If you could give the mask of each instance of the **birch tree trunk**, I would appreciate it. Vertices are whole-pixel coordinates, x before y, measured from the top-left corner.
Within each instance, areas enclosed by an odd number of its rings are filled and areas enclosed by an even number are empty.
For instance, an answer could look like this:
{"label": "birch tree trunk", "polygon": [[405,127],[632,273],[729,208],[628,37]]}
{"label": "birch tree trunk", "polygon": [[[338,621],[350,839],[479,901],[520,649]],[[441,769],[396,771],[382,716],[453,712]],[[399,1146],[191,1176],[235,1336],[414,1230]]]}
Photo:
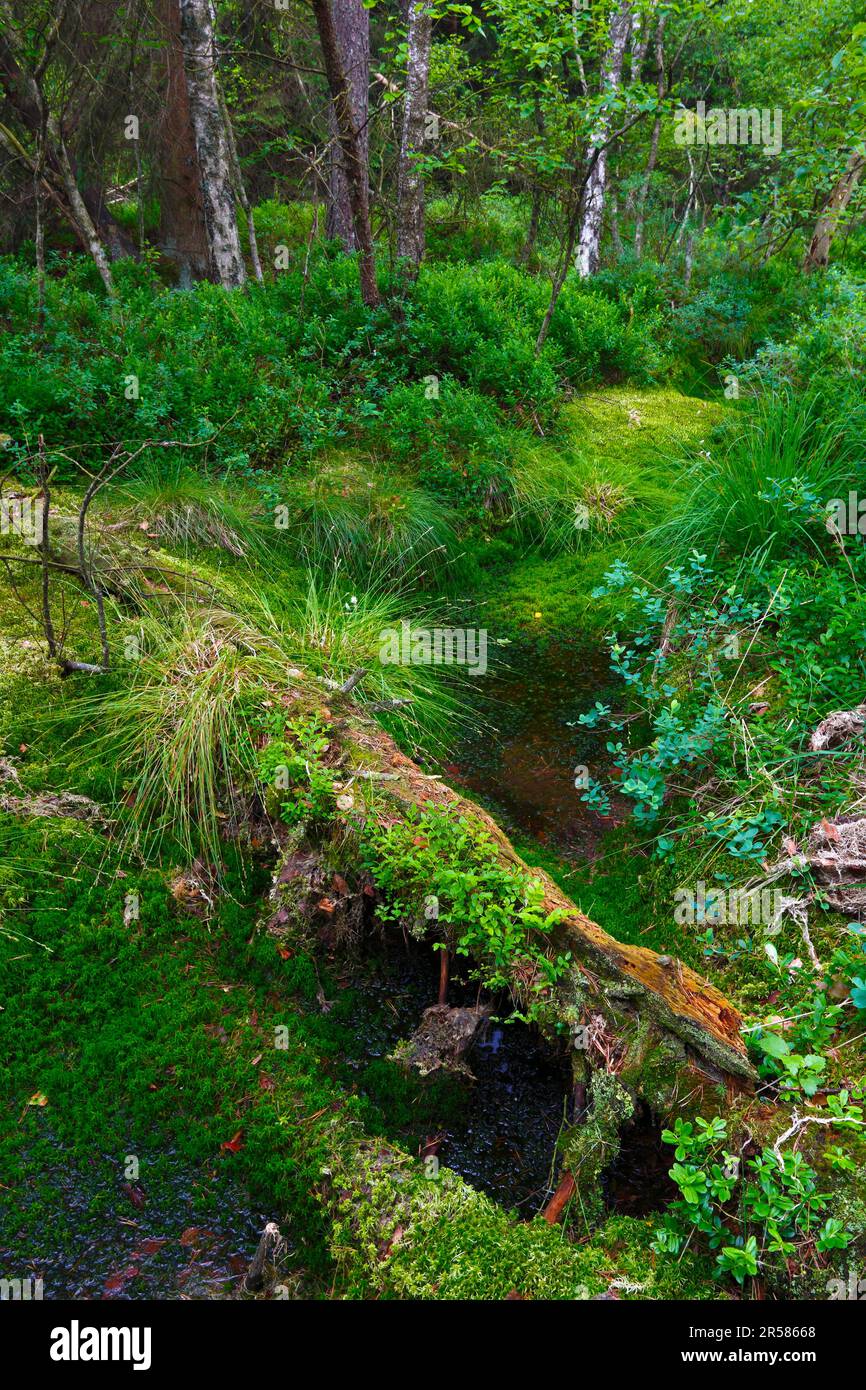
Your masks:
{"label": "birch tree trunk", "polygon": [[835,186],[817,222],[803,262],[803,270],[808,272],[828,266],[831,247],[840,223],[866,167],[866,153],[861,149],[851,152],[845,171]]}
{"label": "birch tree trunk", "polygon": [[311,0],[318,29],[347,182],[355,243],[359,251],[359,274],[362,297],[365,304],[371,308],[380,302],[376,276],[375,257],[370,220],[367,154],[366,139],[362,140],[353,115],[352,92],[346,72],[337,32],[329,0]]}
{"label": "birch tree trunk", "polygon": [[[369,158],[368,113],[370,41],[369,36],[369,12],[361,0],[331,0],[330,12],[335,35],[336,52],[340,60],[348,91],[348,102],[358,146],[358,154],[365,184],[369,183],[368,166]],[[329,160],[326,235],[332,239],[340,240],[347,251],[359,250],[350,193],[351,173],[340,137],[340,125],[332,88],[332,101],[329,112],[329,125],[333,141]]]}
{"label": "birch tree trunk", "polygon": [[425,213],[423,178],[418,168],[416,156],[423,146],[427,111],[432,22],[429,0],[410,0],[407,41],[408,45],[407,77],[398,176],[398,208],[397,253],[417,268],[423,258],[425,247]]}
{"label": "birch tree trunk", "polygon": [[[609,138],[612,125],[612,113],[606,110],[601,115],[593,133],[589,155],[590,159],[597,155],[589,175],[584,193],[581,225],[576,260],[577,270],[582,279],[598,270],[607,178],[607,151],[604,147]],[[612,97],[620,89],[624,57],[632,19],[631,0],[622,0],[610,19],[608,48],[602,65],[601,90],[603,96]]]}
{"label": "birch tree trunk", "polygon": [[198,161],[211,266],[216,280],[226,288],[236,288],[245,284],[246,274],[240,244],[235,203],[232,186],[229,143],[218,96],[215,63],[216,58],[213,16],[210,0],[178,0],[180,12],[180,27],[190,111]]}

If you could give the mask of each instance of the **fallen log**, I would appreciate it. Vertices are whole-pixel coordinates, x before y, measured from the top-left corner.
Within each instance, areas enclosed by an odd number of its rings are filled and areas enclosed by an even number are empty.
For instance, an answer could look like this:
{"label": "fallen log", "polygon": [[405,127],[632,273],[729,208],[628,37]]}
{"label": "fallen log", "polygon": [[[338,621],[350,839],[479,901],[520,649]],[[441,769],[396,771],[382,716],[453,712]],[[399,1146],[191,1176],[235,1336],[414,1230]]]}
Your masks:
{"label": "fallen log", "polygon": [[[398,749],[393,739],[349,700],[335,695],[336,714],[302,685],[285,699],[328,722],[331,741],[327,757],[335,779],[336,813],[325,832],[292,837],[275,874],[267,925],[277,936],[320,933],[330,947],[355,937],[375,890],[358,870],[358,845],[369,817],[387,825],[405,819],[413,807],[426,806],[464,817],[485,831],[497,861],[533,877],[542,887],[544,913],[559,915],[548,934],[551,956],[571,955],[566,975],[538,994],[537,1020],[550,1037],[574,1039],[572,1058],[576,1082],[585,1081],[599,1070],[615,1076],[622,1092],[645,1101],[659,1114],[670,1114],[687,1094],[694,1108],[711,1092],[716,1105],[720,1086],[731,1092],[750,1088],[754,1078],[742,1037],[740,1014],[713,986],[681,962],[645,948],[619,942],[584,915],[548,875],[525,864],[494,820],[482,809],[434,776],[427,774]],[[525,984],[514,973],[513,992],[518,999]],[[374,775],[356,781],[358,768]],[[423,908],[418,904],[418,921],[423,925]],[[287,719],[301,711],[290,708]]]}

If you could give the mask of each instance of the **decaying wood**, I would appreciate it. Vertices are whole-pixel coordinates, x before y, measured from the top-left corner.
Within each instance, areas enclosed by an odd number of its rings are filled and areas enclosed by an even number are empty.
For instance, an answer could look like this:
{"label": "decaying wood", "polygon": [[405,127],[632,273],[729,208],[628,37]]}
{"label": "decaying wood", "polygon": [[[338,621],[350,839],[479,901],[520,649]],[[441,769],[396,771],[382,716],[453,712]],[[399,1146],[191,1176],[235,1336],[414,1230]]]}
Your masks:
{"label": "decaying wood", "polygon": [[576,1192],[576,1181],[570,1170],[566,1170],[556,1191],[544,1210],[543,1215],[545,1221],[552,1225],[556,1224],[562,1217],[569,1202]]}
{"label": "decaying wood", "polygon": [[[543,891],[542,912],[563,917],[548,933],[552,953],[572,953],[569,973],[541,995],[551,1034],[573,1033],[590,1019],[600,1021],[582,1032],[596,1041],[593,1051],[577,1059],[613,1072],[654,1108],[675,1106],[677,1095],[719,1082],[736,1088],[750,1085],[753,1075],[741,1034],[741,1016],[719,991],[682,963],[641,947],[617,941],[587,917],[543,871],[526,867],[502,830],[486,812],[438,779],[422,772],[377,725],[336,696],[345,713],[328,712],[335,735],[329,756],[350,768],[360,762],[384,777],[376,781],[376,814],[393,819],[406,813],[410,807],[426,804],[467,817],[486,831],[500,862],[539,880]],[[348,938],[350,917],[357,927],[373,889],[368,881],[349,888],[355,866],[347,862],[340,865],[340,879],[347,892],[335,892],[312,856],[293,847],[276,873],[270,926],[276,933],[291,932],[298,904],[318,918],[329,945]],[[339,788],[348,821],[362,813],[345,791],[351,780],[347,772],[346,785]],[[513,990],[518,998],[528,982],[515,972]],[[328,861],[333,871],[337,844],[329,846]],[[664,1085],[657,1079],[663,1070],[667,1079]]]}
{"label": "decaying wood", "polygon": [[471,1078],[472,1073],[464,1058],[487,1021],[490,1011],[486,1008],[451,1007],[440,1003],[425,1010],[419,1027],[407,1043],[401,1044],[394,1058],[403,1065],[413,1068],[425,1076],[440,1070],[460,1073]]}
{"label": "decaying wood", "polygon": [[845,711],[835,711],[825,718],[814,730],[809,741],[809,749],[814,752],[821,752],[843,746],[854,738],[862,737],[866,723],[866,705],[859,705],[853,709]]}
{"label": "decaying wood", "polygon": [[242,1290],[246,1293],[254,1293],[261,1289],[265,1281],[265,1272],[268,1264],[272,1265],[283,1244],[281,1233],[276,1223],[268,1222],[261,1237],[255,1254],[243,1282]]}

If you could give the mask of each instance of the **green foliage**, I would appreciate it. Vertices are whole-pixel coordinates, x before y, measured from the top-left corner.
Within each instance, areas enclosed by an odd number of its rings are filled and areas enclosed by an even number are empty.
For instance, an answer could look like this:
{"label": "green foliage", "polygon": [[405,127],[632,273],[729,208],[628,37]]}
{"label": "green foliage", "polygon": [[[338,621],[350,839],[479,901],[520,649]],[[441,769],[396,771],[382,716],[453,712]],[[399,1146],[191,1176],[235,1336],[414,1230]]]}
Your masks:
{"label": "green foliage", "polygon": [[692,486],[680,506],[651,539],[682,560],[695,545],[710,554],[756,552],[779,553],[806,545],[819,551],[828,545],[823,512],[832,498],[847,497],[849,487],[855,487],[860,474],[865,436],[863,417],[831,406],[815,393],[802,395],[786,389],[778,394],[762,394],[724,428],[715,444],[696,459],[689,471]]}
{"label": "green foliage", "polygon": [[425,898],[437,898],[437,922],[452,940],[457,954],[471,956],[482,964],[482,977],[488,986],[513,985],[519,980],[530,1016],[539,997],[567,970],[570,953],[552,955],[548,938],[562,914],[543,912],[543,886],[532,875],[501,863],[488,831],[466,816],[426,803],[422,808],[412,808],[398,824],[368,824],[365,831],[364,863],[374,874],[387,900],[379,913],[387,919],[423,923],[422,906]]}
{"label": "green foliage", "polygon": [[806,1261],[814,1257],[814,1252],[845,1248],[852,1238],[836,1218],[823,1218],[831,1198],[818,1190],[817,1175],[800,1153],[766,1150],[743,1162],[728,1150],[728,1124],[722,1117],[708,1122],[698,1118],[696,1124],[678,1119],[673,1130],[664,1130],[662,1140],[675,1147],[676,1161],[669,1172],[682,1197],[670,1204],[662,1226],[656,1231],[654,1247],[659,1253],[678,1255],[697,1232],[711,1251],[715,1251],[717,1276],[731,1275],[741,1286],[749,1276],[785,1274],[788,1260]]}
{"label": "green foliage", "polygon": [[259,754],[258,771],[262,784],[277,789],[282,820],[289,826],[303,825],[312,829],[329,821],[334,814],[334,786],[335,774],[322,760],[330,746],[329,729],[318,714],[286,721],[283,714],[271,715],[268,741]]}

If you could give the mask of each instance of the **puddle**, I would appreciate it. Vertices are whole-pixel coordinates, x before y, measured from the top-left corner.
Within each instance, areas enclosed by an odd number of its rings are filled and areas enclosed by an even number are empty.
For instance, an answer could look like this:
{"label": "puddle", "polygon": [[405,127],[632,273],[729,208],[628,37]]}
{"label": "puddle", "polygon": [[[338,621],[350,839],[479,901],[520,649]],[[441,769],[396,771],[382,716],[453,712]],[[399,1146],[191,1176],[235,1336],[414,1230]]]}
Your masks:
{"label": "puddle", "polygon": [[623,808],[614,802],[612,817],[602,818],[581,800],[583,789],[575,786],[575,769],[585,767],[591,779],[606,766],[608,733],[581,727],[577,719],[599,699],[604,700],[611,683],[607,651],[602,647],[588,648],[561,638],[551,643],[509,648],[507,669],[499,668],[478,682],[479,708],[495,730],[472,735],[461,744],[446,770],[450,781],[493,805],[506,828],[516,828],[564,852],[567,857],[584,860],[596,857],[602,835],[621,818]]}
{"label": "puddle", "polygon": [[626,1216],[644,1217],[664,1209],[669,1202],[679,1197],[680,1193],[669,1174],[673,1161],[673,1150],[661,1140],[662,1125],[643,1104],[629,1125],[624,1127],[620,1136],[620,1150],[616,1159],[600,1177],[606,1208]]}
{"label": "puddle", "polygon": [[44,1300],[216,1299],[231,1297],[248,1269],[266,1221],[274,1218],[254,1208],[243,1190],[228,1178],[197,1171],[163,1148],[153,1155],[152,1166],[142,1156],[140,1180],[129,1183],[106,1177],[106,1171],[118,1172],[116,1163],[74,1164],[65,1159],[58,1143],[56,1164],[42,1164],[27,1188],[14,1193],[15,1211],[8,1202],[0,1242],[0,1269],[5,1277],[42,1278]]}

